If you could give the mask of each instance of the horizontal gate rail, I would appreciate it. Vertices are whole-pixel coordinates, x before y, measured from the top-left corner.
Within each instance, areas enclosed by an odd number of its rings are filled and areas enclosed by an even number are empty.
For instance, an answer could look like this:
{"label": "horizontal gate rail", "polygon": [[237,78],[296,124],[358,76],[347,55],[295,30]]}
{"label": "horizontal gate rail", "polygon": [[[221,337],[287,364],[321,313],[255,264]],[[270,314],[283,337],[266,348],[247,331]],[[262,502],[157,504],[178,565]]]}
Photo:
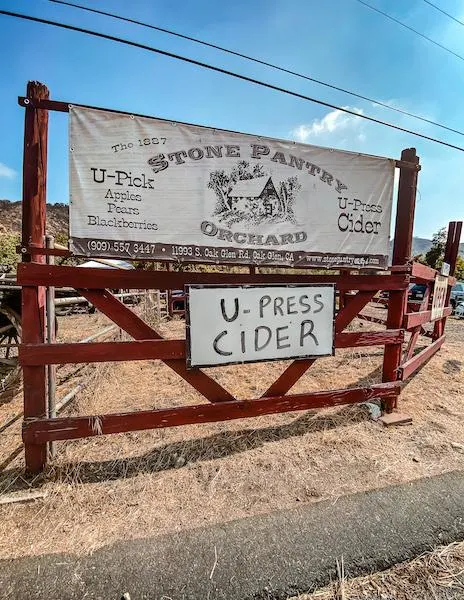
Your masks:
{"label": "horizontal gate rail", "polygon": [[44,265],[36,263],[23,263],[18,266],[18,282],[23,286],[41,286],[68,287],[88,289],[100,289],[104,288],[115,289],[161,289],[166,290],[181,289],[187,284],[262,284],[335,283],[338,290],[353,290],[370,291],[407,289],[410,279],[408,274],[372,275],[319,275],[267,273],[248,274],[244,273],[220,273],[180,272],[98,269],[90,268],[82,269],[74,267]]}
{"label": "horizontal gate rail", "polygon": [[[411,275],[417,282],[424,283],[435,280],[436,276],[440,273],[436,270],[426,265],[420,263],[414,262],[412,265]],[[448,285],[453,286],[456,282],[456,278],[451,276],[448,279]]]}
{"label": "horizontal gate rail", "polygon": [[[185,359],[185,339],[169,340],[144,340],[121,342],[81,343],[68,343],[25,345],[21,346],[19,356],[20,364],[24,366],[58,364],[73,364],[95,362],[124,361],[159,359]],[[349,332],[337,334],[335,342],[336,348],[362,347],[400,343],[404,340],[403,330],[387,330],[378,332]]]}
{"label": "horizontal gate rail", "polygon": [[443,335],[427,347],[402,364],[398,369],[399,375],[399,380],[403,381],[409,377],[414,373],[438,351],[443,344],[447,336]]}
{"label": "horizontal gate rail", "polygon": [[401,385],[399,382],[390,382],[367,387],[330,390],[326,391],[286,396],[266,397],[250,400],[238,400],[217,404],[208,404],[166,409],[161,409],[114,414],[26,420],[23,427],[23,438],[26,443],[41,444],[50,441],[66,440],[140,430],[160,428],[254,417],[269,414],[364,402],[376,398],[393,398],[399,393]]}
{"label": "horizontal gate rail", "polygon": [[[431,310],[430,310],[408,313],[404,314],[404,320],[403,324],[404,328],[408,330],[418,326],[424,324],[431,322]],[[449,317],[452,313],[452,307],[449,306],[444,308],[443,317]]]}

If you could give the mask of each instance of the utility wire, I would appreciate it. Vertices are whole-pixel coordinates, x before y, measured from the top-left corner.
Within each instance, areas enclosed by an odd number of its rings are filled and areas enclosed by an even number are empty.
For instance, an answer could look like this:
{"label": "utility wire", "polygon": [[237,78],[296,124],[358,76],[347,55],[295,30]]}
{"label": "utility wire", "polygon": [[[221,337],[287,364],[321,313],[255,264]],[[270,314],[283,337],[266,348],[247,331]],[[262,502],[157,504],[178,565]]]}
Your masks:
{"label": "utility wire", "polygon": [[428,0],[423,0],[425,3],[431,6],[454,21],[463,26],[464,26],[464,22],[459,20],[436,5]]}
{"label": "utility wire", "polygon": [[10,11],[0,10],[0,14],[25,20],[58,27],[64,29],[78,32],[145,50],[201,67],[209,70],[227,75],[240,80],[255,84],[259,86],[286,94],[290,96],[308,101],[339,111],[403,132],[464,152],[464,148],[390,123],[320,100],[284,88],[206,63],[190,58],[143,44],[122,38],[76,26]]}
{"label": "utility wire", "polygon": [[183,34],[164,28],[133,19],[108,12],[76,4],[62,0],[49,0],[54,3],[65,5],[116,19],[138,25],[174,36],[208,47],[245,59],[300,78],[352,96],[378,105],[382,107],[441,128],[460,135],[464,136],[464,132],[458,130],[426,118],[357,93],[291,70],[268,62],[206,41]]}
{"label": "utility wire", "polygon": [[462,55],[458,54],[445,46],[425,35],[413,28],[399,20],[384,12],[369,4],[363,0],[356,0],[361,4],[378,13],[391,20],[414,33],[419,36],[444,50],[458,58],[464,61],[464,57]]}

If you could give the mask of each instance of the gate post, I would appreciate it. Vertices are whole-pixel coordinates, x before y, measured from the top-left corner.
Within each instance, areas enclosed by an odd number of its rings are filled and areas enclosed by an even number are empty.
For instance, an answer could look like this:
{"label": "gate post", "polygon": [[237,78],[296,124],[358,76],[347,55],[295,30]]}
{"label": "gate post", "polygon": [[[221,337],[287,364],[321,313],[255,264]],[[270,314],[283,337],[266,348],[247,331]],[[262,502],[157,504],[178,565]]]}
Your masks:
{"label": "gate post", "polygon": [[[25,120],[23,165],[22,233],[23,262],[45,262],[45,256],[29,254],[23,250],[27,247],[44,247],[46,203],[47,152],[48,128],[48,110],[33,108],[34,100],[49,99],[49,92],[46,86],[38,82],[28,82],[26,95],[29,102],[26,106]],[[22,344],[45,343],[45,287],[27,286],[22,288]],[[43,417],[47,414],[45,366],[23,366],[24,390],[24,420]],[[25,456],[26,470],[30,473],[40,472],[47,462],[47,443],[33,444],[25,441]]]}
{"label": "gate post", "polygon": [[[449,222],[447,238],[444,256],[444,262],[450,265],[449,275],[454,277],[457,259],[459,252],[459,248],[462,226],[462,222],[453,222]],[[434,341],[444,334],[446,323],[446,317],[438,320],[434,323],[433,338]],[[451,291],[451,287],[448,286],[445,303],[445,307],[449,305]]]}
{"label": "gate post", "polygon": [[[419,160],[414,147],[402,150],[401,161],[410,165],[400,166],[400,171],[393,251],[392,266],[404,266],[411,260],[414,218]],[[391,291],[389,297],[387,323],[387,329],[401,329],[403,325],[403,320],[407,305],[408,289]],[[396,381],[398,377],[398,368],[400,364],[402,352],[402,343],[385,346],[383,366],[383,382]],[[390,413],[396,406],[396,399],[388,399],[385,403],[385,410]],[[416,168],[411,168],[411,165],[416,165]]]}

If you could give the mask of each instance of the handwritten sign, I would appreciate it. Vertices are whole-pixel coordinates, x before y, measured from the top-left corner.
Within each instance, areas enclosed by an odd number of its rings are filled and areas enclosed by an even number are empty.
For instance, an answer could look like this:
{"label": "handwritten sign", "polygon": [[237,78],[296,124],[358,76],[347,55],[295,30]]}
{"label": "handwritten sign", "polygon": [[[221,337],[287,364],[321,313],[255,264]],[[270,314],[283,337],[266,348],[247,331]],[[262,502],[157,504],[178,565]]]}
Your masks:
{"label": "handwritten sign", "polygon": [[295,358],[309,358],[334,355],[334,326],[335,292],[333,284],[322,285],[266,286],[186,286],[188,302],[187,309],[187,367],[200,367]]}
{"label": "handwritten sign", "polygon": [[432,306],[431,313],[431,320],[433,321],[442,318],[445,306],[447,290],[448,286],[448,277],[441,275],[437,275],[435,281],[434,286]]}

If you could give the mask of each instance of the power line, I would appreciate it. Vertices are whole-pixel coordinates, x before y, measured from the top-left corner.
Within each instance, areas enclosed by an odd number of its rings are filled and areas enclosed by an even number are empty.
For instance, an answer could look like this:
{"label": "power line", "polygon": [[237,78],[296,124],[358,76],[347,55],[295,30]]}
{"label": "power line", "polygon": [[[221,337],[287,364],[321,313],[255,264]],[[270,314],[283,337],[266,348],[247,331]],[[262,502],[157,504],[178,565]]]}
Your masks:
{"label": "power line", "polygon": [[339,111],[403,132],[464,152],[464,148],[387,122],[320,100],[265,82],[219,67],[190,58],[143,44],[122,38],[76,26],[10,11],[0,10],[0,14],[21,19],[57,27],[64,29],[78,32],[145,50],[201,67],[209,70],[227,75],[240,80],[255,84],[259,86],[286,94],[301,99],[308,101]]}
{"label": "power line", "polygon": [[65,5],[116,19],[138,25],[174,36],[208,47],[245,59],[300,78],[352,96],[378,105],[382,107],[441,128],[460,135],[464,136],[464,132],[458,130],[426,118],[368,97],[314,78],[268,62],[206,41],[183,34],[164,28],[133,19],[108,12],[76,4],[62,0],[49,0],[55,3]]}
{"label": "power line", "polygon": [[439,43],[399,20],[369,4],[363,0],[356,0],[361,4],[378,13],[398,24],[407,29],[419,36],[444,50],[458,58],[464,61],[464,57]]}
{"label": "power line", "polygon": [[454,21],[463,26],[464,26],[464,23],[442,9],[433,3],[428,0],[423,0],[425,3],[431,6]]}

